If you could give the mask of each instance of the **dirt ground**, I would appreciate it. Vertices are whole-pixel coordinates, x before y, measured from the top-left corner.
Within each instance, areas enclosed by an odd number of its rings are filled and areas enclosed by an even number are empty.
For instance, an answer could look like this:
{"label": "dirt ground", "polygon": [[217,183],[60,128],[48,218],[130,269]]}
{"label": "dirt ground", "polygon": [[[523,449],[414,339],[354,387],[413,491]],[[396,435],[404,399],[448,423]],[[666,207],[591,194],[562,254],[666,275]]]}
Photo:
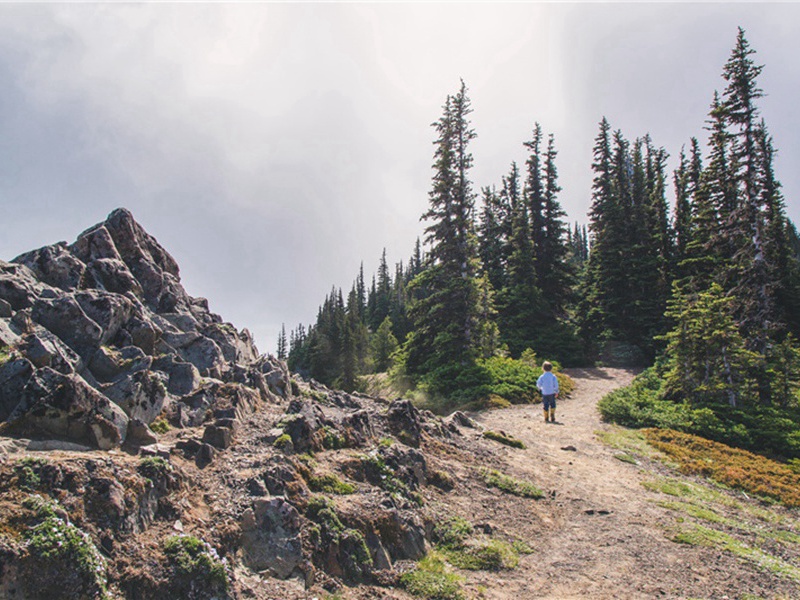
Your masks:
{"label": "dirt ground", "polygon": [[[543,500],[520,499],[499,492],[488,497],[484,490],[465,491],[447,501],[475,524],[487,524],[489,530],[526,541],[536,551],[522,558],[518,569],[501,572],[467,572],[465,590],[472,597],[503,600],[540,598],[565,599],[699,598],[710,599],[800,598],[800,587],[719,549],[675,543],[672,539],[682,516],[656,504],[662,494],[644,488],[642,483],[668,471],[660,462],[640,459],[636,465],[614,458],[621,452],[601,442],[596,433],[615,429],[601,422],[595,403],[611,390],[629,383],[633,376],[631,372],[614,369],[569,370],[577,385],[571,396],[558,402],[556,423],[544,423],[540,405],[528,405],[470,415],[487,429],[501,430],[523,441],[527,449],[503,448],[499,451],[507,473],[515,477],[530,480],[548,494]],[[682,477],[672,471],[669,477]]]}

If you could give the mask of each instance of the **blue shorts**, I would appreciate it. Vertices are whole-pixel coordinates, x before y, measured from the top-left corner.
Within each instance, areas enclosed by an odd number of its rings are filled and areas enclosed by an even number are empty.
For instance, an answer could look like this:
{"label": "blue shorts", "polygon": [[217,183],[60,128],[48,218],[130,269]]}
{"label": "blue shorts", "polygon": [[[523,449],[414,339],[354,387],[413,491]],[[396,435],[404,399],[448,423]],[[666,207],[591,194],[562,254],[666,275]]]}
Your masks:
{"label": "blue shorts", "polygon": [[542,395],[543,403],[543,407],[545,410],[552,409],[556,408],[556,394],[552,394],[548,395]]}

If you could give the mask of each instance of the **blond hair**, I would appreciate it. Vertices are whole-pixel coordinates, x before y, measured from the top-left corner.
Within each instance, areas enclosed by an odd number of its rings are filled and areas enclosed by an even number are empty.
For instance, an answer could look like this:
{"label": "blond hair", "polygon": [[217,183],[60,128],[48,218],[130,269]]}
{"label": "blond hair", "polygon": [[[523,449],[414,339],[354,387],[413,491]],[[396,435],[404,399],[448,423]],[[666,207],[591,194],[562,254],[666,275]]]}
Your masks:
{"label": "blond hair", "polygon": [[551,371],[552,369],[552,363],[548,361],[545,361],[542,366],[543,370],[546,371]]}

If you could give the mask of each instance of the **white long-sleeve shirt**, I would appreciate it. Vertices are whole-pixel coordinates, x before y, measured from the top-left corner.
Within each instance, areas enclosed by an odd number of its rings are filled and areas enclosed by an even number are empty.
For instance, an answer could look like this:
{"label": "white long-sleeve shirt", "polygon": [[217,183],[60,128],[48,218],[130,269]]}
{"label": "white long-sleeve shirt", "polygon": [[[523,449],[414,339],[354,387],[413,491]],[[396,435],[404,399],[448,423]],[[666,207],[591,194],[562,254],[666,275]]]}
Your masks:
{"label": "white long-sleeve shirt", "polygon": [[537,388],[541,391],[542,395],[553,395],[559,392],[558,378],[550,371],[546,371],[537,379]]}

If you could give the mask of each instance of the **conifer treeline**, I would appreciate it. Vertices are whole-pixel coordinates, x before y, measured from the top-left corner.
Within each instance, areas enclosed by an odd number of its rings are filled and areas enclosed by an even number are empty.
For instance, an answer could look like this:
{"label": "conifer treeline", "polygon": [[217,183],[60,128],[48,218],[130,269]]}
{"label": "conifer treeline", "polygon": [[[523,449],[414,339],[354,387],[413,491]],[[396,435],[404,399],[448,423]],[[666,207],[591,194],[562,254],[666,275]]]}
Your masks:
{"label": "conifer treeline", "polygon": [[[673,387],[684,395],[707,389],[733,403],[729,391],[749,380],[764,403],[775,397],[779,371],[787,382],[795,368],[793,336],[800,334],[800,241],[785,209],[773,166],[775,149],[755,102],[763,95],[756,82],[762,68],[752,61],[752,52],[740,28],[735,47],[723,71],[726,88],[714,98],[709,116],[706,158],[697,139],[691,139],[688,155],[682,149],[677,171],[667,173],[667,152],[646,135],[630,142],[603,117],[594,145],[592,203],[589,227],[568,227],[560,205],[555,140],[536,124],[525,146],[528,156],[522,169],[514,162],[498,186],[482,188],[480,208],[469,176],[472,160],[468,145],[476,137],[469,120],[471,108],[465,85],[446,101],[437,123],[430,208],[423,218],[427,223],[424,256],[418,239],[413,258],[390,274],[385,255],[368,291],[361,271],[345,303],[341,290],[333,290],[321,308],[315,325],[291,332],[288,356],[292,368],[321,381],[353,389],[360,374],[385,368],[393,348],[398,366],[412,381],[451,380],[478,360],[501,354],[517,358],[528,348],[569,365],[616,358],[651,362],[661,354],[672,367]],[[718,313],[702,327],[701,305]],[[675,192],[675,207],[670,211],[667,191],[670,181]]]}

